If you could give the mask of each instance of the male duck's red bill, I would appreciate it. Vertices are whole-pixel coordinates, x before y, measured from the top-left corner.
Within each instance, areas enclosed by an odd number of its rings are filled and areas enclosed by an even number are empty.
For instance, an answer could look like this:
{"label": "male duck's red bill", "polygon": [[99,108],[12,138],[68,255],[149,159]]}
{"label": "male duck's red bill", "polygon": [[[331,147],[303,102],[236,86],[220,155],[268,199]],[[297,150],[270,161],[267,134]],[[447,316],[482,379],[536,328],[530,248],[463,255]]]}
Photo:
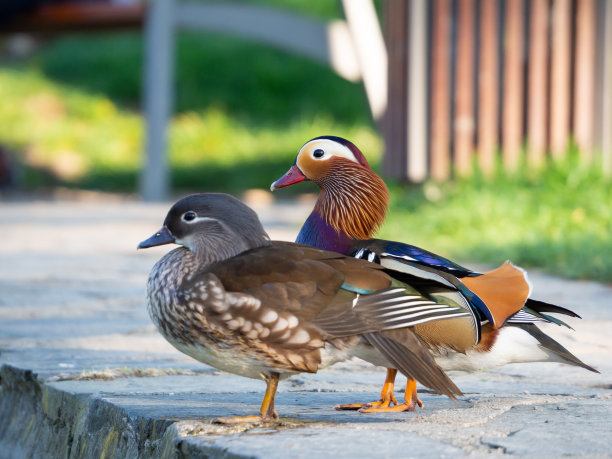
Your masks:
{"label": "male duck's red bill", "polygon": [[299,169],[295,163],[281,178],[274,182],[271,186],[271,191],[298,183],[307,180],[303,173]]}

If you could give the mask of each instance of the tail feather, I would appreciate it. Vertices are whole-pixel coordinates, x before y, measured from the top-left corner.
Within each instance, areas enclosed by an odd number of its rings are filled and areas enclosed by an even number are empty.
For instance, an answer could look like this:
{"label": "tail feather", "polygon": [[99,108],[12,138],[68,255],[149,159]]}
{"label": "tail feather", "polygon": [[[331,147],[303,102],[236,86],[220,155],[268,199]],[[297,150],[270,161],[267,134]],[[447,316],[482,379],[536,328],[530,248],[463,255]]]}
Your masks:
{"label": "tail feather", "polygon": [[539,342],[541,347],[553,353],[562,359],[565,363],[581,367],[593,372],[600,373],[598,370],[586,364],[555,340],[541,331],[534,324],[517,324],[516,326],[521,328],[535,338]]}
{"label": "tail feather", "polygon": [[568,309],[549,303],[529,298],[524,305],[528,307],[539,313],[546,312],[555,313],[567,315],[571,317],[582,318],[578,314]]}
{"label": "tail feather", "polygon": [[526,302],[524,307],[518,312],[514,314],[507,319],[507,324],[525,324],[541,322],[549,323],[553,323],[560,326],[564,326],[573,330],[571,326],[562,320],[548,314],[548,313],[563,314],[570,317],[581,318],[578,314],[568,309],[549,303],[529,298]]}
{"label": "tail feather", "polygon": [[536,311],[525,306],[522,310],[534,316],[544,322],[553,323],[560,326],[564,326],[569,329],[574,330],[571,326],[562,320],[545,313]]}

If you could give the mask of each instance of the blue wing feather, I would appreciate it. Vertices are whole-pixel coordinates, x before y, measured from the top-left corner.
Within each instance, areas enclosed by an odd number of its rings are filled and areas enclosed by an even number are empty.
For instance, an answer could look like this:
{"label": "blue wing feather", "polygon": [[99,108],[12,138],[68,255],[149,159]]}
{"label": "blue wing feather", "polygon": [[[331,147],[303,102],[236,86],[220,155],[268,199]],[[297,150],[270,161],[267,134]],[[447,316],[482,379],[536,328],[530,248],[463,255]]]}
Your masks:
{"label": "blue wing feather", "polygon": [[367,243],[378,248],[381,253],[386,253],[392,256],[415,262],[427,266],[433,267],[458,277],[476,276],[480,274],[462,266],[446,258],[421,248],[411,245],[399,242],[376,239],[370,239]]}

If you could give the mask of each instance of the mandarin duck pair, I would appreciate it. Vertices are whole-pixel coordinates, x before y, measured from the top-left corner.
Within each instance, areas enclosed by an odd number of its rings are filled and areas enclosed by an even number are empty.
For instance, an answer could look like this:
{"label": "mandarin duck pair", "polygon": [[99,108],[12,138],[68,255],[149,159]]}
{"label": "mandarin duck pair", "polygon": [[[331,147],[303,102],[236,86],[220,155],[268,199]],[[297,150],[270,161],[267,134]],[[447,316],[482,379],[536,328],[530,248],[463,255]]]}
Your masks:
{"label": "mandarin duck pair", "polygon": [[[268,421],[279,418],[273,406],[278,381],[300,372],[311,372],[356,356],[373,364],[387,367],[387,375],[379,401],[336,406],[336,409],[358,409],[363,412],[411,411],[422,404],[417,395],[416,381],[454,400],[461,392],[443,370],[476,371],[516,362],[550,361],[566,363],[595,371],[537,328],[536,322],[565,323],[547,314],[551,312],[579,317],[570,310],[529,298],[530,288],[524,272],[508,262],[490,273],[477,273],[420,248],[401,243],[370,238],[385,218],[389,194],[383,181],[371,170],[363,154],[349,140],[325,135],[304,144],[290,170],[272,185],[272,190],[310,179],[322,189],[314,209],[301,230],[296,243],[270,241],[255,212],[228,194],[199,194],[182,199],[171,208],[160,231],[139,244],[139,249],[172,243],[180,245],[157,262],[150,275],[147,288],[147,305],[151,318],[163,336],[180,351],[214,368],[265,381],[267,386],[259,415],[217,419],[224,423]],[[403,404],[394,398],[394,381],[398,370],[408,378]]]}

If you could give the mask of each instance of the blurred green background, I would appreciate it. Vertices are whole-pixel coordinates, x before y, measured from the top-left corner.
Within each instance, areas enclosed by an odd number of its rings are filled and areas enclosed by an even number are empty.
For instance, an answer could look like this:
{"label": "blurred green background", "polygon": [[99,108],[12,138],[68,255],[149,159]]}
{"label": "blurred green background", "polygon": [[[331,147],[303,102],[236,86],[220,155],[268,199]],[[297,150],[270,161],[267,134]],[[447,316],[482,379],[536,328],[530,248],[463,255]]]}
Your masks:
{"label": "blurred green background", "polygon": [[[291,165],[300,146],[312,137],[329,133],[347,138],[359,146],[377,171],[384,145],[369,113],[363,87],[340,78],[325,66],[268,47],[221,35],[180,32],[177,39],[176,98],[170,133],[170,152],[174,191],[225,191],[237,194],[251,188],[266,188]],[[11,155],[16,173],[15,184],[20,190],[49,189],[57,186],[135,193],[142,161],[143,119],[140,109],[142,70],[142,39],[139,32],[64,35],[45,42],[25,58],[4,57],[0,63],[0,146]],[[612,281],[612,185],[601,173],[597,164],[592,167],[579,166],[575,150],[564,163],[551,164],[543,173],[523,168],[512,177],[500,171],[491,179],[481,178],[476,170],[474,177],[441,184],[429,182],[420,187],[389,182],[393,197],[389,218],[380,236],[409,242],[459,260],[496,264],[508,259],[526,267],[538,267],[564,276]],[[324,18],[342,17],[338,2],[281,1],[268,2]],[[317,191],[313,186],[301,185],[274,193],[276,198],[288,198],[298,192]]]}

